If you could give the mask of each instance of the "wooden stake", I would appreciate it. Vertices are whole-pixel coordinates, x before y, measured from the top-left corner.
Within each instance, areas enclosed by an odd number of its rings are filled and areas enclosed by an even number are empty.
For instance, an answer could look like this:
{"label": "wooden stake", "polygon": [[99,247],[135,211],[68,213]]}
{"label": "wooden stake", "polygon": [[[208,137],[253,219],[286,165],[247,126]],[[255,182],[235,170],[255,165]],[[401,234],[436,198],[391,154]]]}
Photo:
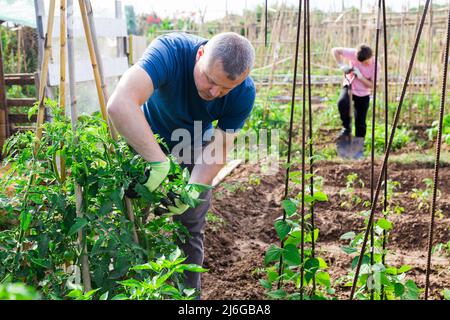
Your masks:
{"label": "wooden stake", "polygon": [[87,12],[84,0],[78,0],[80,8],[83,24],[85,34],[89,52],[91,62],[94,74],[95,82],[99,99],[101,113],[104,120],[108,122],[108,118],[106,110],[106,104],[104,95],[102,90],[100,76],[99,72],[97,59],[95,53],[91,32],[87,15]]}
{"label": "wooden stake", "polygon": [[2,41],[0,41],[0,155],[1,157],[1,152],[3,145],[5,141],[9,135],[9,126],[8,115],[6,95],[6,89],[5,84],[3,64],[3,60]]}
{"label": "wooden stake", "polygon": [[[64,115],[66,108],[66,92],[65,88],[66,80],[66,34],[67,36],[66,27],[66,0],[61,0],[60,5],[60,74],[59,97],[59,102],[60,108],[64,109]],[[61,181],[64,182],[66,178],[66,171],[65,160],[64,155],[60,155],[60,173]],[[64,146],[61,142],[60,149],[62,151]]]}
{"label": "wooden stake", "polygon": [[48,69],[49,59],[51,52],[52,36],[54,20],[55,0],[50,0],[49,12],[48,19],[47,28],[47,32],[45,36],[45,47],[44,56],[41,69],[40,83],[39,88],[39,107],[37,116],[36,131],[36,136],[37,140],[35,148],[35,152],[37,152],[42,136],[42,125],[44,121],[45,112],[44,99],[44,95],[47,82]]}

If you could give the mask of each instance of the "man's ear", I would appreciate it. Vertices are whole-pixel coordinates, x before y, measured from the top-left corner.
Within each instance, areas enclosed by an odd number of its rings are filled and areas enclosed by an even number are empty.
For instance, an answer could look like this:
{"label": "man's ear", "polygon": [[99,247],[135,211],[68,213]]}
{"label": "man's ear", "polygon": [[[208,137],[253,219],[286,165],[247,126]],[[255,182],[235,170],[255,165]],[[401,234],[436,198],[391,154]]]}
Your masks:
{"label": "man's ear", "polygon": [[196,56],[196,63],[204,54],[204,45],[201,45],[198,50]]}

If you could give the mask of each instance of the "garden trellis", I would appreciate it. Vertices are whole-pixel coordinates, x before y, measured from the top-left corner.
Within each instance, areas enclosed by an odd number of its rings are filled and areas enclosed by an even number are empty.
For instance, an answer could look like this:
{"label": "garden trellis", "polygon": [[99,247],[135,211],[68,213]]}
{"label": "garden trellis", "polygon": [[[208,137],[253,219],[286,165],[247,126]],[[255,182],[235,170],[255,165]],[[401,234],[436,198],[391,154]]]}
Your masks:
{"label": "garden trellis", "polygon": [[[375,71],[372,123],[371,174],[371,195],[370,199],[371,205],[367,226],[357,263],[349,300],[353,300],[361,266],[370,234],[371,243],[370,245],[371,261],[373,265],[374,231],[373,222],[378,203],[378,199],[383,182],[385,195],[383,203],[384,211],[387,206],[387,193],[388,161],[399,118],[415,59],[420,38],[429,6],[430,0],[426,1],[419,24],[401,94],[388,139],[388,93],[387,54],[385,0],[378,0],[376,36],[375,61],[377,65],[379,53],[379,35],[382,23],[384,30],[384,72],[385,85],[384,89],[385,103],[385,153],[375,190],[374,180],[375,168],[374,153],[375,149],[374,144],[376,109],[377,84],[378,80],[377,71]],[[310,74],[309,65],[310,61],[309,52],[309,10],[308,11],[309,1],[305,0],[304,4],[303,77],[302,83],[303,87],[302,132],[301,159],[301,210],[300,271],[300,278],[299,297],[303,300],[304,288],[304,272],[305,264],[311,260],[306,260],[304,253],[304,238],[305,226],[304,222],[305,206],[305,156],[306,152],[305,135],[306,125],[305,120],[306,84],[308,88],[308,101],[311,102],[310,92],[311,82],[306,80],[306,74]],[[441,100],[438,124],[438,134],[436,141],[435,171],[433,181],[433,201],[430,210],[430,220],[425,291],[425,300],[428,299],[429,282],[434,224],[436,209],[436,197],[439,180],[438,174],[440,155],[441,134],[445,103],[447,74],[450,24],[450,7],[448,20],[449,26],[447,32],[442,82]],[[287,221],[286,216],[292,215],[296,210],[289,206],[293,202],[288,202],[291,161],[291,153],[293,120],[294,114],[296,82],[302,1],[300,0],[298,7],[298,16],[297,35],[292,86],[292,95],[289,131],[285,189],[283,205],[283,222]],[[312,201],[310,203],[311,223],[314,227],[314,197],[313,169],[312,138],[310,130],[310,165],[311,183],[310,188]],[[283,253],[280,253],[278,291],[281,287],[283,276]],[[276,224],[281,240],[281,252],[288,253],[284,245],[284,241],[289,234],[289,230],[281,236]],[[312,250],[311,257],[314,258],[314,235],[312,235]],[[383,229],[383,249],[385,249],[386,234]],[[310,122],[309,126],[311,131],[312,115],[310,111],[309,116]],[[313,296],[315,290],[314,273],[313,275]],[[382,255],[383,263],[385,260],[385,251]],[[383,286],[381,292],[381,299],[383,299]],[[371,299],[375,298],[371,289]]]}

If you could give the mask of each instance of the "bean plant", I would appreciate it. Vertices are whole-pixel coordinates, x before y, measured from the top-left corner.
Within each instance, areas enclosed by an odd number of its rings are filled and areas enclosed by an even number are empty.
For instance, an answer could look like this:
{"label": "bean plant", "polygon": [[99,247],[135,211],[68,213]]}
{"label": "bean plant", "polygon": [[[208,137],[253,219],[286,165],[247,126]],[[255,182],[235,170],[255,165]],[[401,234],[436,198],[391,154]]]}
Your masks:
{"label": "bean plant", "polygon": [[[142,282],[144,275],[131,271],[133,267],[158,260],[164,256],[168,257],[177,250],[177,243],[185,240],[188,234],[186,229],[166,216],[154,215],[160,202],[169,192],[177,192],[193,208],[200,202],[188,197],[189,172],[180,168],[172,158],[169,176],[155,192],[149,192],[142,184],[146,179],[145,173],[146,161],[132,150],[122,138],[115,142],[110,136],[107,125],[98,112],[92,115],[81,115],[78,119],[76,130],[72,130],[70,121],[54,101],[47,100],[46,104],[54,120],[43,124],[43,137],[37,145],[35,133],[28,131],[13,136],[5,143],[3,153],[6,157],[4,163],[10,169],[0,181],[0,212],[4,212],[8,222],[0,233],[0,282],[22,282],[37,288],[46,299],[61,299],[74,290],[86,291],[86,287],[80,286],[80,276],[82,248],[87,248],[89,271],[92,281],[93,297],[109,293],[109,297],[126,292],[120,283],[131,276]],[[131,186],[139,196],[131,205],[135,214],[134,223],[130,218],[124,195]],[[175,272],[163,280],[183,294],[184,286],[181,275]],[[190,186],[201,192],[207,189],[205,185]],[[64,159],[64,166],[60,165],[59,159]],[[81,202],[77,213],[77,201]],[[81,197],[76,196],[77,187]],[[30,110],[31,116],[37,107]]]}
{"label": "bean plant", "polygon": [[[407,277],[407,272],[412,269],[409,265],[404,265],[397,267],[389,265],[386,260],[386,256],[389,252],[389,233],[393,226],[393,222],[389,219],[392,214],[400,214],[403,210],[393,202],[393,197],[397,188],[400,184],[392,180],[388,180],[386,197],[388,205],[383,212],[383,217],[375,219],[373,225],[374,229],[373,248],[373,264],[370,255],[370,250],[366,250],[362,258],[362,262],[357,282],[357,289],[355,292],[355,299],[368,300],[372,298],[376,300],[392,300],[396,299],[407,300],[418,300],[420,291],[415,282]],[[342,250],[346,253],[353,256],[351,263],[351,271],[347,277],[348,281],[343,286],[352,286],[359,255],[354,256],[355,253],[360,253],[361,248],[369,220],[370,211],[365,211],[361,213],[365,220],[365,229],[359,233],[352,231],[346,233],[341,236],[340,240],[348,242],[348,245],[342,246]]]}
{"label": "bean plant", "polygon": [[[335,293],[331,287],[330,276],[327,270],[328,266],[324,259],[313,254],[312,244],[316,243],[319,233],[317,228],[312,229],[310,208],[316,201],[328,201],[326,194],[320,190],[320,184],[316,183],[314,193],[305,192],[304,200],[306,211],[303,236],[304,244],[304,256],[302,260],[300,246],[302,239],[301,206],[302,194],[298,193],[295,197],[284,200],[282,204],[287,219],[277,218],[274,225],[279,238],[284,243],[282,247],[273,244],[267,249],[264,261],[266,277],[260,280],[261,285],[267,290],[266,294],[273,299],[284,299],[293,300],[300,299],[311,300],[326,299],[328,295]],[[290,176],[291,181],[296,184],[301,184],[300,172],[293,172]],[[308,174],[304,177],[309,181],[312,175]],[[283,271],[279,273],[280,263]],[[303,269],[303,287],[302,284],[302,267]],[[321,181],[317,176],[317,181]]]}

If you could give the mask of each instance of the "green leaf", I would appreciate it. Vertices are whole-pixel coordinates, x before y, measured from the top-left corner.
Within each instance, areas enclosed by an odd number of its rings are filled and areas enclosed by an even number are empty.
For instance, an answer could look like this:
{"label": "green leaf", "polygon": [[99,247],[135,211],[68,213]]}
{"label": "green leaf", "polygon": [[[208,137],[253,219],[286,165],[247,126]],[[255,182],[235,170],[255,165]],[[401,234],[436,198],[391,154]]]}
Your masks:
{"label": "green leaf", "polygon": [[98,216],[99,215],[101,217],[105,215],[110,212],[111,212],[113,206],[113,202],[111,201],[105,201],[101,206],[99,210]]}
{"label": "green leaf", "polygon": [[126,212],[123,202],[124,191],[123,188],[122,188],[114,190],[111,194],[110,197],[110,198],[116,206],[118,210],[119,210],[124,213]]}
{"label": "green leaf", "polygon": [[273,244],[267,249],[264,261],[265,265],[268,265],[270,262],[277,261],[279,260],[281,255],[282,249]]}
{"label": "green leaf", "polygon": [[315,258],[319,261],[319,267],[320,269],[324,269],[328,268],[328,266],[324,259],[320,257]]}
{"label": "green leaf", "polygon": [[287,221],[283,220],[279,220],[275,221],[275,228],[279,237],[282,242],[288,234],[291,230],[291,228]]}
{"label": "green leaf", "polygon": [[316,275],[316,280],[318,283],[323,285],[327,287],[327,288],[330,287],[331,283],[330,282],[330,275],[326,272],[317,272]]}
{"label": "green leaf", "polygon": [[404,286],[400,283],[395,283],[394,286],[394,293],[396,297],[400,297],[404,294],[405,290]]}
{"label": "green leaf", "polygon": [[342,240],[351,240],[355,238],[356,234],[355,232],[351,231],[349,232],[348,232],[342,235],[339,239]]}
{"label": "green leaf", "polygon": [[315,258],[308,258],[310,259],[306,260],[304,267],[305,273],[305,278],[307,283],[309,283],[319,268],[319,261]]}
{"label": "green leaf", "polygon": [[117,282],[124,286],[129,287],[135,288],[139,288],[143,286],[142,283],[134,279],[128,279],[126,280]]}
{"label": "green leaf", "polygon": [[342,246],[341,249],[343,251],[347,254],[351,254],[356,252],[359,251],[355,248],[347,246]]}
{"label": "green leaf", "polygon": [[75,290],[71,290],[66,296],[71,298],[75,298],[75,299],[83,295],[82,290],[76,289]]}
{"label": "green leaf", "polygon": [[301,240],[301,231],[298,230],[296,231],[291,232],[285,241],[285,245],[290,244],[296,245],[300,244]]}
{"label": "green leaf", "polygon": [[412,267],[408,265],[404,265],[402,266],[397,270],[398,274],[406,273],[407,272],[412,269]]}
{"label": "green leaf", "polygon": [[318,191],[314,193],[314,200],[319,201],[328,201],[328,197],[327,196],[324,192]]}
{"label": "green leaf", "polygon": [[50,261],[46,259],[32,258],[31,257],[31,261],[35,264],[42,267],[47,269],[51,269],[52,266],[51,265]]}
{"label": "green leaf", "polygon": [[294,245],[293,244],[289,244],[285,246],[283,252],[283,257],[285,261],[289,264],[294,265],[298,265],[301,263],[301,259],[298,248]]}
{"label": "green leaf", "polygon": [[201,266],[194,264],[186,264],[184,265],[180,265],[184,271],[185,270],[192,272],[198,272],[198,273],[202,272],[206,272],[209,270],[201,267]]}
{"label": "green leaf", "polygon": [[[370,264],[370,258],[369,256],[365,254],[362,258],[361,266]],[[359,255],[353,258],[351,266],[352,269],[355,269],[357,265],[359,257]]]}
{"label": "green leaf", "polygon": [[32,215],[31,214],[28,210],[26,211],[21,212],[20,219],[20,227],[22,231],[27,231],[30,225],[32,219]]}
{"label": "green leaf", "polygon": [[279,289],[267,293],[268,296],[274,299],[281,299],[287,296],[287,294],[284,289]]}
{"label": "green leaf", "polygon": [[382,229],[386,231],[387,231],[392,229],[392,223],[389,221],[383,218],[380,218],[377,222],[377,224],[376,225],[380,227]]}
{"label": "green leaf", "polygon": [[443,295],[445,300],[450,300],[450,290],[448,289],[446,289],[443,291]]}
{"label": "green leaf", "polygon": [[76,221],[71,227],[68,234],[70,236],[76,233],[84,227],[89,223],[87,219],[83,218],[76,218]]}
{"label": "green leaf", "polygon": [[296,212],[297,208],[295,203],[291,200],[283,200],[282,203],[282,205],[285,211],[287,216],[289,217],[293,215]]}
{"label": "green leaf", "polygon": [[172,252],[169,256],[169,261],[173,262],[178,259],[181,255],[181,250],[177,247],[175,251]]}
{"label": "green leaf", "polygon": [[271,290],[272,288],[272,284],[268,281],[264,279],[259,279],[259,281],[262,286],[263,287],[267,290]]}
{"label": "green leaf", "polygon": [[414,281],[411,280],[407,280],[405,284],[406,291],[402,297],[403,300],[418,300],[419,296],[420,290],[417,286]]}

